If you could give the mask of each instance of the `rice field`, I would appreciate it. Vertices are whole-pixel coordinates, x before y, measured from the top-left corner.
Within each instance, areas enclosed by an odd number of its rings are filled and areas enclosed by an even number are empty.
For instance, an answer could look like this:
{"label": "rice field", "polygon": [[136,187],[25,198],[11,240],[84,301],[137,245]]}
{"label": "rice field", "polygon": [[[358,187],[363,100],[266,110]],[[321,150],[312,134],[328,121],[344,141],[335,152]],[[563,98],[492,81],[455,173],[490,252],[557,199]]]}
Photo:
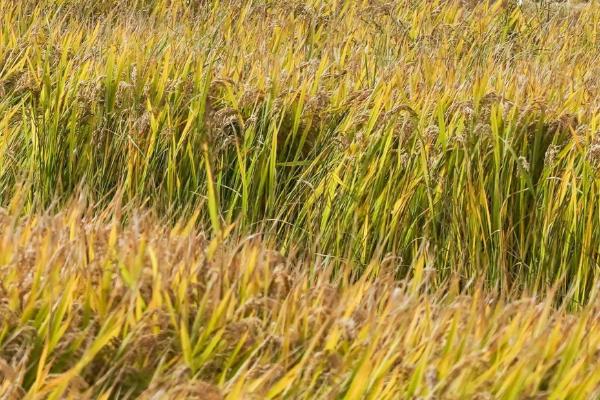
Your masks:
{"label": "rice field", "polygon": [[514,1],[250,0],[246,1],[192,0],[0,0],[0,399],[589,399],[600,398],[600,228],[600,9],[598,1]]}

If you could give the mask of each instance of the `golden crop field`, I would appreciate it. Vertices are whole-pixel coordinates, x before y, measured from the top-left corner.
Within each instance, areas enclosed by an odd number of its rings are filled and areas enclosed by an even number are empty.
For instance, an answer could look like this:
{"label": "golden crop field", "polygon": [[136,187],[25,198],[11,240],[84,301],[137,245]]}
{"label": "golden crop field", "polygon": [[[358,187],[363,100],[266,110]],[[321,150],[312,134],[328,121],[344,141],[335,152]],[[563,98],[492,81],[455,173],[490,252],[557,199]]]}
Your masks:
{"label": "golden crop field", "polygon": [[600,176],[600,5],[599,1],[351,0],[20,0],[0,0],[0,399],[519,399],[600,399]]}

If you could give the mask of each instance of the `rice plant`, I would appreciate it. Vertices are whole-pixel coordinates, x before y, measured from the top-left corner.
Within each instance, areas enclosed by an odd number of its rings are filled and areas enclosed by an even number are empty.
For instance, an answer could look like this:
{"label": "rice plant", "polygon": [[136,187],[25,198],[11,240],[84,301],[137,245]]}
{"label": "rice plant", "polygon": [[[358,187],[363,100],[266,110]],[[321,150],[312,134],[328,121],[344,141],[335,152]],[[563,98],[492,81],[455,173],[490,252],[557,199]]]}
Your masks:
{"label": "rice plant", "polygon": [[4,214],[0,221],[1,292],[0,327],[0,398],[96,399],[125,398],[161,399],[166,398],[230,399],[297,398],[391,399],[404,398],[554,398],[585,399],[600,396],[600,322],[596,290],[589,305],[574,313],[555,307],[552,292],[543,298],[532,296],[506,297],[474,281],[468,295],[460,291],[457,280],[449,281],[445,287],[433,290],[425,249],[412,262],[416,278],[398,281],[391,261],[369,264],[359,278],[352,275],[350,265],[340,274],[324,257],[283,256],[258,239],[223,236],[214,240],[185,222],[168,228],[153,216],[137,214],[122,225],[111,210],[93,217],[79,207],[68,207],[58,214],[25,218]]}
{"label": "rice plant", "polygon": [[600,10],[599,1],[343,0],[104,0],[0,0],[0,205],[3,215],[0,229],[0,398],[183,398],[475,398],[597,398],[597,273],[600,254]]}

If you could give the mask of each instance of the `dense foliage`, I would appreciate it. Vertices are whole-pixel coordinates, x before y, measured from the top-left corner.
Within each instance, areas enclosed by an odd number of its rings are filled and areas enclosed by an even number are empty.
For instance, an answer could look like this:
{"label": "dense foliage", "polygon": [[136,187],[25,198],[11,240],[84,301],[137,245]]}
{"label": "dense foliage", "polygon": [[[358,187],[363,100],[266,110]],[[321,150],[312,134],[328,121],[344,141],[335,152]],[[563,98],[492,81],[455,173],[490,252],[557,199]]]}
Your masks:
{"label": "dense foliage", "polygon": [[147,394],[149,398],[191,396],[195,390],[216,396],[371,398],[463,398],[485,393],[494,398],[520,398],[546,393],[552,398],[588,398],[598,386],[596,271],[600,257],[600,7],[598,2],[411,0],[210,1],[206,0],[0,0],[0,204],[6,211],[0,227],[0,393],[33,398],[72,396],[119,398]]}

